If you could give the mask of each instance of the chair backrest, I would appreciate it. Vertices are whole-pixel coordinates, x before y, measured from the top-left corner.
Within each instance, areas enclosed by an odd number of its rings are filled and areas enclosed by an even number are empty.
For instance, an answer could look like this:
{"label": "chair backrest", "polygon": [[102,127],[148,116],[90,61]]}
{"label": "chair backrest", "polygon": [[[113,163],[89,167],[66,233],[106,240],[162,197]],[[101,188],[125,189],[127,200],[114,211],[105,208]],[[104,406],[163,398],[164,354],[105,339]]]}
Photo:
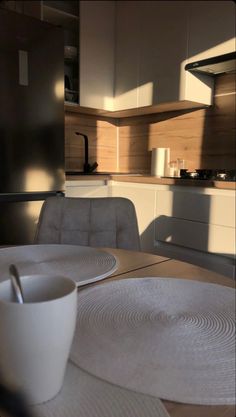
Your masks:
{"label": "chair backrest", "polygon": [[140,250],[140,241],[135,207],[131,201],[125,198],[116,197],[94,198],[74,198],[57,196],[59,197],[49,197],[43,204],[40,214],[35,239],[35,244],[72,244],[85,246],[118,248],[132,250]]}

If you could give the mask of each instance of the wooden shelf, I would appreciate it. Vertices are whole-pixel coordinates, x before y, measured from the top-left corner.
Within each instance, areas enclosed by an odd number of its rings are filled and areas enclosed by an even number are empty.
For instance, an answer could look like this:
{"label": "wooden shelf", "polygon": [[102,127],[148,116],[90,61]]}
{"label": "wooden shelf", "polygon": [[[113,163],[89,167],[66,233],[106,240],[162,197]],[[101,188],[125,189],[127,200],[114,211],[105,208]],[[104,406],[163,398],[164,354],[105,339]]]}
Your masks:
{"label": "wooden shelf", "polygon": [[60,10],[44,4],[43,7],[43,20],[47,21],[56,25],[60,25],[64,27],[73,27],[78,24],[79,17],[75,15]]}
{"label": "wooden shelf", "polygon": [[[42,1],[42,8],[43,20],[48,22],[57,26],[61,26],[64,30],[64,75],[69,79],[74,81],[70,83],[70,91],[65,89],[65,95],[66,99],[65,102],[70,105],[71,104],[77,104],[78,106],[79,89],[75,90],[79,83],[79,51],[78,53],[79,45],[79,7],[78,10],[75,6],[75,2],[71,2],[67,1],[63,2],[51,1]],[[78,48],[74,57],[69,55],[70,50],[65,50],[65,48],[72,47]],[[66,101],[72,99],[72,95],[77,101]]]}
{"label": "wooden shelf", "polygon": [[197,109],[210,107],[204,104],[188,101],[179,101],[175,102],[163,103],[158,105],[142,107],[116,111],[111,111],[99,109],[89,108],[78,105],[68,106],[65,107],[65,111],[70,112],[74,112],[83,114],[100,115],[105,117],[116,118],[123,118],[148,115],[159,113],[168,112],[187,109]]}

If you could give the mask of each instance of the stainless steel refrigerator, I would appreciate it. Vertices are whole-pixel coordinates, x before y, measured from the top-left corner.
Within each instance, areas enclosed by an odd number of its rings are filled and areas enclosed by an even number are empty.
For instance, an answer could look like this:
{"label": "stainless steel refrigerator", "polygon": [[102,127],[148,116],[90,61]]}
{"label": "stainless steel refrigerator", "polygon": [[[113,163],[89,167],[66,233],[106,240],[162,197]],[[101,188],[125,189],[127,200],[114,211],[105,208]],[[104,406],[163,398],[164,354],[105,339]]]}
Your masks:
{"label": "stainless steel refrigerator", "polygon": [[28,244],[33,243],[34,235],[39,214],[43,201],[49,196],[63,193],[65,180],[64,161],[64,52],[63,29],[30,17],[6,10],[0,8],[0,245]]}

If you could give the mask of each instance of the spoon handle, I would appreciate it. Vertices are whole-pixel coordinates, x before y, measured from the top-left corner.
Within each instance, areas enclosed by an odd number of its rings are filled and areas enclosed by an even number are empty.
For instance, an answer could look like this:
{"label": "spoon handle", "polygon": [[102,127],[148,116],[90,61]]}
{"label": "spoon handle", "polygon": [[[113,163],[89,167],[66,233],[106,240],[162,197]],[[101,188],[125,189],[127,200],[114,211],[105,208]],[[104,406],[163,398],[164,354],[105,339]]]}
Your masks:
{"label": "spoon handle", "polygon": [[24,302],[24,300],[23,293],[19,276],[16,266],[12,264],[11,266],[10,264],[9,271],[11,276],[11,280],[13,288],[17,301],[21,304],[25,303]]}

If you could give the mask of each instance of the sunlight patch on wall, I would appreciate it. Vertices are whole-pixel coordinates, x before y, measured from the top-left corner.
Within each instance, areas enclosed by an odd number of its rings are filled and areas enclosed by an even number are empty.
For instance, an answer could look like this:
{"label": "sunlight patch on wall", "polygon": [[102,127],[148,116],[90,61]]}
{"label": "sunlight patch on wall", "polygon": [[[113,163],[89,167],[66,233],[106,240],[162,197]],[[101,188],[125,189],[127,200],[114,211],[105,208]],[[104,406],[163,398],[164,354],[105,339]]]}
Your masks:
{"label": "sunlight patch on wall", "polygon": [[60,80],[56,82],[54,87],[54,91],[56,98],[60,99],[63,98],[64,98],[64,82]]}
{"label": "sunlight patch on wall", "polygon": [[43,170],[42,169],[32,168],[33,169],[28,169],[25,175],[25,185],[24,187],[26,192],[46,191],[50,190],[53,184],[53,177]]}

